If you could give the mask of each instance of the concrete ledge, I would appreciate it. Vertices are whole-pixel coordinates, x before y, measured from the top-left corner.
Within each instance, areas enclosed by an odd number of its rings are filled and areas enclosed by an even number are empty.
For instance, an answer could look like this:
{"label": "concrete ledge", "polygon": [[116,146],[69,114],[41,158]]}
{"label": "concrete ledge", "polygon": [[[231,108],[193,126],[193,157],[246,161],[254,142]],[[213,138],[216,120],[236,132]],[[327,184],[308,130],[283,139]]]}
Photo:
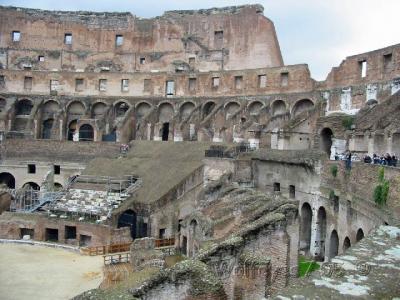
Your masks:
{"label": "concrete ledge", "polygon": [[66,250],[76,252],[80,254],[80,248],[78,247],[71,246],[67,245],[42,242],[30,240],[20,240],[4,239],[0,239],[0,244],[23,244],[35,246],[39,246],[53,248]]}

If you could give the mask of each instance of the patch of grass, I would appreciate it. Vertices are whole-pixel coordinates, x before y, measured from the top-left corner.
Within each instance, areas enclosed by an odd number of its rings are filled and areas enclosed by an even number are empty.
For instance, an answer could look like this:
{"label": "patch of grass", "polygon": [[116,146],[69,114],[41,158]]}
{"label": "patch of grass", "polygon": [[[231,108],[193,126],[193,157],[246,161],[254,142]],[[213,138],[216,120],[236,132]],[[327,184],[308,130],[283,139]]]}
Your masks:
{"label": "patch of grass", "polygon": [[337,176],[338,170],[338,166],[336,165],[332,165],[330,168],[331,173],[334,178],[338,177]]}
{"label": "patch of grass", "polygon": [[299,262],[298,273],[299,277],[303,277],[319,269],[320,267],[320,265],[314,261],[307,260],[305,257],[301,256],[299,258]]}

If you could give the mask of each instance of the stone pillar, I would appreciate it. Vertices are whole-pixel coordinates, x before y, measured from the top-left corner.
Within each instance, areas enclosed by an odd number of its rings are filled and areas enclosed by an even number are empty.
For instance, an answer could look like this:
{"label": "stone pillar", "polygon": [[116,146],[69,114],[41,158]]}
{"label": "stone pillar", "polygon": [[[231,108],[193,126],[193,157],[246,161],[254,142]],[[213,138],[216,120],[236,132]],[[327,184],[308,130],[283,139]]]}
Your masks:
{"label": "stone pillar", "polygon": [[375,152],[374,147],[374,135],[372,134],[371,133],[368,137],[368,153],[372,158],[372,156],[374,153]]}
{"label": "stone pillar", "polygon": [[393,146],[392,148],[393,142],[392,133],[388,133],[386,139],[387,137],[387,153],[392,154],[392,150]]}
{"label": "stone pillar", "polygon": [[183,141],[183,138],[182,133],[180,129],[175,128],[174,131],[174,136],[173,138],[174,142],[179,142]]}
{"label": "stone pillar", "polygon": [[151,140],[151,129],[152,125],[151,123],[147,123],[147,140]]}
{"label": "stone pillar", "polygon": [[154,125],[154,135],[153,140],[156,141],[161,141],[162,139],[162,137],[160,135],[160,126],[162,126],[162,124],[158,123]]}
{"label": "stone pillar", "polygon": [[36,139],[38,138],[38,123],[37,119],[34,119],[34,131],[33,136],[34,134],[33,138]]}
{"label": "stone pillar", "polygon": [[62,141],[63,139],[63,121],[61,118],[59,121],[59,140]]}
{"label": "stone pillar", "polygon": [[190,124],[189,127],[189,134],[190,140],[193,140],[195,136],[195,124]]}
{"label": "stone pillar", "polygon": [[12,127],[12,122],[10,118],[8,121],[8,131],[11,131]]}

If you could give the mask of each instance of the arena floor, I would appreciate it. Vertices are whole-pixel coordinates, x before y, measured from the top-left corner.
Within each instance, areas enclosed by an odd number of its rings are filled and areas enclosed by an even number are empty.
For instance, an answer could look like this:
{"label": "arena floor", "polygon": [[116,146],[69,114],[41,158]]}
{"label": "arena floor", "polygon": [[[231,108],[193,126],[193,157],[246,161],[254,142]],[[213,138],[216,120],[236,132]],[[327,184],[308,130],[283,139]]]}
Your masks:
{"label": "arena floor", "polygon": [[34,299],[48,300],[69,299],[87,290],[95,288],[99,286],[102,280],[102,270],[103,260],[101,256],[94,257],[82,256],[73,252],[60,249],[56,249],[39,246],[7,244],[0,244],[0,298],[6,300]]}

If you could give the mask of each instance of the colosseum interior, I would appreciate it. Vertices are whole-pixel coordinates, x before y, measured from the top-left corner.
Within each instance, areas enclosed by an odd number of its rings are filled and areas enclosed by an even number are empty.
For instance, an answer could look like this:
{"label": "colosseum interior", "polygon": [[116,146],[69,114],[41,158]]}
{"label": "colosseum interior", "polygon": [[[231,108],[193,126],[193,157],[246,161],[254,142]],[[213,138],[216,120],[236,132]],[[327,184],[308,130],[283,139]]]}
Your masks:
{"label": "colosseum interior", "polygon": [[[400,44],[347,57],[320,82],[312,78],[307,64],[285,65],[273,22],[265,16],[261,4],[190,11],[168,11],[156,18],[144,19],[128,13],[108,13],[51,11],[0,6],[0,247],[52,247],[84,256],[100,258],[102,266],[101,283],[73,295],[74,299],[392,299],[400,296],[400,172],[395,158],[375,159],[372,154],[400,153]],[[11,287],[0,280],[0,293]],[[31,284],[14,285],[22,290]],[[366,155],[373,163],[364,162]],[[7,277],[2,269],[0,278]]]}

